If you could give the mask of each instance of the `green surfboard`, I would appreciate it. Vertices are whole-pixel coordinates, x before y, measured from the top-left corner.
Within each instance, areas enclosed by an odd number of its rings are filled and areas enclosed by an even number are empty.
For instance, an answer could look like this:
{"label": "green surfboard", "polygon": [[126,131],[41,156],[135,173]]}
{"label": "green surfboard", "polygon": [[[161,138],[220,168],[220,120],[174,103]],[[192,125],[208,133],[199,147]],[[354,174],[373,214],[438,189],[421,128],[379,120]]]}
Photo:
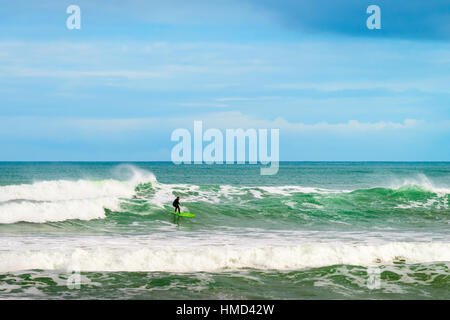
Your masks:
{"label": "green surfboard", "polygon": [[187,218],[195,217],[195,214],[190,213],[186,212],[180,212],[182,213],[175,212],[171,212],[171,213],[181,217],[189,217]]}

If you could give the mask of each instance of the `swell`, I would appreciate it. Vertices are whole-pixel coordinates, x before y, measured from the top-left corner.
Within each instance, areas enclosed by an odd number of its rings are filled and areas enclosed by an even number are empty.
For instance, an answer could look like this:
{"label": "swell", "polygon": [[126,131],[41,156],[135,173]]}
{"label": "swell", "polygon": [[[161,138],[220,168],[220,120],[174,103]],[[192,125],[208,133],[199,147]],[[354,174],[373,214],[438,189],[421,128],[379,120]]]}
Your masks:
{"label": "swell", "polygon": [[135,200],[127,201],[126,206],[122,203],[122,208],[131,213],[141,214],[146,212],[152,215],[148,218],[158,218],[152,214],[172,210],[170,203],[174,196],[181,196],[181,201],[185,211],[197,213],[196,223],[202,223],[214,225],[232,223],[232,218],[238,226],[239,221],[247,220],[256,224],[266,222],[287,224],[292,223],[301,224],[358,223],[377,223],[384,224],[394,222],[398,224],[440,222],[448,225],[450,211],[448,206],[449,194],[441,189],[416,184],[410,185],[403,184],[397,187],[380,187],[352,190],[330,190],[318,188],[295,186],[274,186],[242,187],[227,185],[210,185],[206,186],[190,185],[174,185],[154,183],[147,185],[141,185],[138,194],[144,204]]}
{"label": "swell", "polygon": [[319,223],[356,223],[387,220],[407,223],[415,219],[419,222],[435,220],[448,224],[449,211],[448,202],[450,193],[448,188],[435,187],[425,176],[418,180],[406,180],[392,186],[350,190],[343,189],[337,190],[295,185],[285,186],[248,186],[214,185],[166,184],[159,183],[152,173],[131,167],[132,175],[128,180],[89,180],[83,179],[75,181],[63,180],[43,181],[22,185],[12,185],[0,187],[0,224],[10,224],[20,222],[44,223],[72,220],[87,220],[108,218],[125,220],[143,217],[152,220],[167,219],[162,213],[172,210],[171,203],[175,196],[181,196],[184,209],[197,214],[196,222],[200,224],[221,223],[228,225],[230,217],[235,220],[244,219],[304,224]]}

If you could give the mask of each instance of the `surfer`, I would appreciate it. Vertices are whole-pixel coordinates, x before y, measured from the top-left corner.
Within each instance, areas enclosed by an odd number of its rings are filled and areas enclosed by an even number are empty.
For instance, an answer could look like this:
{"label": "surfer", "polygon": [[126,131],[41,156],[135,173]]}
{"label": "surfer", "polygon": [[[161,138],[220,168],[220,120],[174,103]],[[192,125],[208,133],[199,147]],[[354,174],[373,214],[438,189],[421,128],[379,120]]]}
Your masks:
{"label": "surfer", "polygon": [[173,201],[173,205],[175,208],[175,213],[178,209],[178,213],[180,213],[180,209],[179,202],[180,198],[179,196]]}

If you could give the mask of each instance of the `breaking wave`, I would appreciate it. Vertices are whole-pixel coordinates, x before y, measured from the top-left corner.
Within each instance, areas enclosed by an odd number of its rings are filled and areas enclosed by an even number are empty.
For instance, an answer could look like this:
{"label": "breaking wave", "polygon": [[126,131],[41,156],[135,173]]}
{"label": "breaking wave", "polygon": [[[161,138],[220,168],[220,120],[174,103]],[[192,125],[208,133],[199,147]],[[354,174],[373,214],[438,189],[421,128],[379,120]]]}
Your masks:
{"label": "breaking wave", "polygon": [[0,186],[0,223],[5,224],[20,222],[27,222],[40,223],[62,221],[73,219],[86,220],[105,218],[105,208],[112,210],[120,210],[121,199],[132,197],[135,193],[136,186],[142,183],[156,181],[153,174],[131,167],[132,177],[125,181],[109,179],[105,180],[88,180],[82,179],[75,181],[64,180],[44,181],[37,182],[30,184]]}
{"label": "breaking wave", "polygon": [[115,248],[103,247],[56,250],[22,251],[0,252],[0,272],[6,272],[37,269],[44,270],[114,271],[138,271],[197,272],[201,271],[210,272],[217,272],[231,270],[253,269],[264,270],[291,270],[336,265],[374,266],[379,265],[391,265],[397,263],[408,264],[450,261],[450,243],[424,243],[394,242],[381,244],[335,244],[321,243],[284,246],[256,247],[241,247],[215,246],[183,248],[169,247],[143,247]]}

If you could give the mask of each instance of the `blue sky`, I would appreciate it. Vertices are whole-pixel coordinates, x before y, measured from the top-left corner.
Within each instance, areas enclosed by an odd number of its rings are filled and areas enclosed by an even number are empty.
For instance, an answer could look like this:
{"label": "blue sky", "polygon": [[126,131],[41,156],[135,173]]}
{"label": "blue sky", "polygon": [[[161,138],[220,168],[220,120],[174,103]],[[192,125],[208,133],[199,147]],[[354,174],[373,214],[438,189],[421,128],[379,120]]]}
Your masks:
{"label": "blue sky", "polygon": [[[265,0],[189,1],[124,1],[19,1],[3,2],[0,9],[0,160],[170,160],[170,152],[175,143],[170,141],[170,133],[177,128],[192,128],[194,120],[203,120],[205,128],[280,128],[280,160],[433,160],[450,161],[450,18],[447,1],[331,1],[269,1]],[[369,4],[380,5],[382,30],[368,30],[366,9]],[[81,7],[81,30],[68,30],[66,9],[72,3]]]}

